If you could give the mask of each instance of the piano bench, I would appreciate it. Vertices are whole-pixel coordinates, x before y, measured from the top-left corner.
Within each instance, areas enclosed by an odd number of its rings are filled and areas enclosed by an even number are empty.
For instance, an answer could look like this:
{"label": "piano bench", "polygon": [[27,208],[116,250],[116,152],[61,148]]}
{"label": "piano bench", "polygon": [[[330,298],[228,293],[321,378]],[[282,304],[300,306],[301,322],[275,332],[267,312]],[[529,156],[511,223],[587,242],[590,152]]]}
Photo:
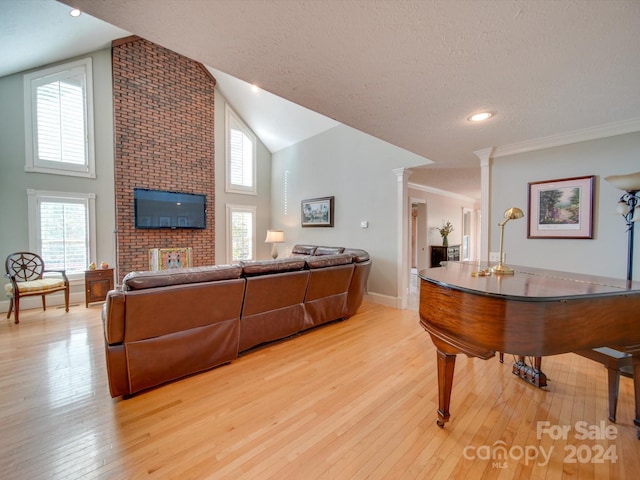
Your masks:
{"label": "piano bench", "polygon": [[593,349],[574,352],[579,355],[590,359],[602,364],[607,368],[608,374],[608,384],[609,420],[615,424],[616,418],[617,405],[619,386],[619,375],[632,378],[633,373],[632,355],[628,353],[623,352],[607,347],[601,347]]}

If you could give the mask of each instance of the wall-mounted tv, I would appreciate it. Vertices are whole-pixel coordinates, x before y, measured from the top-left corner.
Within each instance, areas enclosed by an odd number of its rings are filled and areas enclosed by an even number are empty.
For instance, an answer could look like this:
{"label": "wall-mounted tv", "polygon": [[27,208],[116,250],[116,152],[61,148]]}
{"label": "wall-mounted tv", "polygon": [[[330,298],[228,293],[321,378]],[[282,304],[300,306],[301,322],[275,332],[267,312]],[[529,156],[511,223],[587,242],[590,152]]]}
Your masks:
{"label": "wall-mounted tv", "polygon": [[134,204],[135,228],[144,229],[206,229],[206,195],[198,194],[134,188]]}

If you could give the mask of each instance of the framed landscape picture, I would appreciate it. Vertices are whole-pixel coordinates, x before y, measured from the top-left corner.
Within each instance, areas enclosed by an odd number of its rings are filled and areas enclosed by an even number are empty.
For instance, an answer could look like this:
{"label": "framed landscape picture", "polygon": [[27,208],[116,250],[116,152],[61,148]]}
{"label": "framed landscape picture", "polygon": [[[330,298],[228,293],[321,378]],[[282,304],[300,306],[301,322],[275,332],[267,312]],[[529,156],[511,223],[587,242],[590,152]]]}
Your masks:
{"label": "framed landscape picture", "polygon": [[301,227],[334,227],[334,196],[329,197],[325,197],[303,200],[301,206]]}
{"label": "framed landscape picture", "polygon": [[570,178],[529,183],[528,202],[528,238],[550,238],[593,239],[593,231],[594,176]]}

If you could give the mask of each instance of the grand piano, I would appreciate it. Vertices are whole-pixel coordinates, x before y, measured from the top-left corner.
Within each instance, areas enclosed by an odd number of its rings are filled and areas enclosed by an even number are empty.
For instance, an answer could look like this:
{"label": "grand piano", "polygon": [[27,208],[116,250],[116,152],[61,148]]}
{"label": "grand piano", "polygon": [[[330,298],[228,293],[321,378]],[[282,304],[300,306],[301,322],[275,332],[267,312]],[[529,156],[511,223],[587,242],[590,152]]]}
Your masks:
{"label": "grand piano", "polygon": [[448,262],[444,266],[420,271],[420,323],[430,335],[437,351],[439,402],[437,423],[441,428],[448,421],[456,355],[460,353],[487,360],[499,352],[522,356],[540,357],[603,347],[610,347],[632,354],[636,404],[634,424],[640,429],[640,361],[640,282],[548,270],[511,266],[516,272],[512,275],[491,275],[476,264],[461,262]]}

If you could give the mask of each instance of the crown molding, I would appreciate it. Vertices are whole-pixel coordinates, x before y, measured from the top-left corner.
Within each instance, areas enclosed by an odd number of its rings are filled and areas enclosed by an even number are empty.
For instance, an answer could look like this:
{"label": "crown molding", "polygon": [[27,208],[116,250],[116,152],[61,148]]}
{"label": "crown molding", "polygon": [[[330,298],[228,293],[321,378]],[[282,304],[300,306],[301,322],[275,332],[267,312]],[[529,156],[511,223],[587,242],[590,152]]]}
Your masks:
{"label": "crown molding", "polygon": [[640,117],[596,127],[588,128],[571,132],[544,137],[537,139],[520,142],[497,147],[493,151],[492,158],[495,158],[528,152],[592,140],[640,131]]}
{"label": "crown molding", "polygon": [[433,187],[418,184],[409,182],[407,187],[412,189],[440,195],[472,203],[477,203],[478,199],[451,192]]}

